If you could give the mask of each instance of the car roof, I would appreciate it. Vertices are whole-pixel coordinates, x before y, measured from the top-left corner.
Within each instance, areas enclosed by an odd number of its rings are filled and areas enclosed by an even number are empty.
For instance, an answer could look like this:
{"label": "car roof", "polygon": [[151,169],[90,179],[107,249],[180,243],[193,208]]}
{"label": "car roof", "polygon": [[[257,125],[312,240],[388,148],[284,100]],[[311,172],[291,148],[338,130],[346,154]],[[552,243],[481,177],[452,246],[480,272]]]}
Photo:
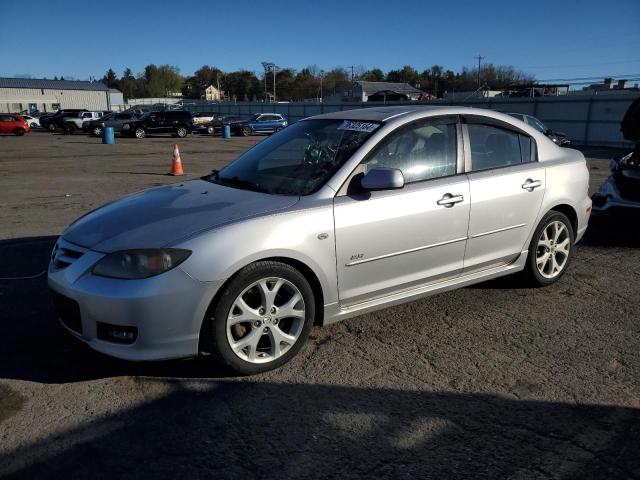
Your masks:
{"label": "car roof", "polygon": [[393,122],[400,121],[409,116],[415,118],[442,115],[478,115],[505,121],[510,123],[515,119],[507,114],[488,109],[458,106],[414,105],[408,105],[406,106],[399,106],[375,107],[360,109],[346,110],[327,113],[311,117],[308,119],[337,119],[363,121]]}

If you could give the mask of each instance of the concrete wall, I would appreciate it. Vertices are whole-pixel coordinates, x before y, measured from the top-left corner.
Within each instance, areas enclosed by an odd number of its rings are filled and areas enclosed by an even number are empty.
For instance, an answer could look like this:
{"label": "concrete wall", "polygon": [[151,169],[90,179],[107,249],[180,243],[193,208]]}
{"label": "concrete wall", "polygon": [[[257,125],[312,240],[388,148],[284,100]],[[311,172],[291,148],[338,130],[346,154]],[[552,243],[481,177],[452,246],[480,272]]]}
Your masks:
{"label": "concrete wall", "polygon": [[12,113],[28,109],[30,103],[35,103],[39,111],[53,111],[54,104],[59,104],[60,108],[85,108],[89,110],[108,110],[107,92],[103,91],[67,90],[33,89],[7,88],[0,88],[0,112]]}
{"label": "concrete wall", "polygon": [[[551,97],[516,98],[493,98],[462,102],[438,100],[429,102],[423,105],[462,105],[480,108],[487,108],[503,112],[525,113],[537,117],[550,128],[567,134],[573,143],[582,145],[628,147],[633,145],[624,140],[620,132],[620,123],[629,105],[638,97],[640,93],[630,93],[623,95],[575,95]],[[381,106],[382,102],[347,103],[324,103],[320,104],[302,103],[285,103],[279,104],[240,102],[235,104],[231,103],[221,103],[213,107],[223,115],[240,115],[264,112],[274,112],[286,115],[291,123],[306,117],[328,112]],[[415,101],[401,103],[387,103],[387,105],[416,105]]]}

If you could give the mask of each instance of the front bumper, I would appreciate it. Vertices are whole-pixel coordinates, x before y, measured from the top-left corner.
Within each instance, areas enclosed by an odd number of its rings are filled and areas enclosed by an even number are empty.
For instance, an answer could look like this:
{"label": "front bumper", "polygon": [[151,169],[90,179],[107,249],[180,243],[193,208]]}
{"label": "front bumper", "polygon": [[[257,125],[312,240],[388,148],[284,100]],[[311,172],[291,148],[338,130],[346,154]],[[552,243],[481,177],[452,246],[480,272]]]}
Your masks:
{"label": "front bumper", "polygon": [[[187,357],[197,355],[200,329],[209,304],[222,282],[201,282],[194,279],[178,267],[157,276],[141,280],[125,280],[101,277],[91,274],[91,268],[104,254],[86,249],[59,239],[56,247],[81,254],[64,268],[58,268],[59,264],[52,260],[48,274],[48,283],[51,290],[69,304],[77,303],[77,319],[62,318],[69,312],[60,312],[62,325],[70,332],[96,350],[105,354],[127,360],[158,360]],[[137,335],[134,343],[124,344],[99,338],[99,324],[105,324],[137,328]]]}

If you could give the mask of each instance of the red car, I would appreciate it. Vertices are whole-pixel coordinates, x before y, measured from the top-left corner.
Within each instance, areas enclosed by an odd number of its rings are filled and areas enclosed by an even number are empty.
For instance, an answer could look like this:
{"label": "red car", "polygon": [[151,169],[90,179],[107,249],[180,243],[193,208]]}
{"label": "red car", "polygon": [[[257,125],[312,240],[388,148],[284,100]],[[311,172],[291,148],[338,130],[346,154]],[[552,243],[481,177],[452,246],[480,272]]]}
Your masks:
{"label": "red car", "polygon": [[24,134],[30,132],[31,128],[23,117],[18,114],[0,114],[0,133],[11,133],[19,136]]}

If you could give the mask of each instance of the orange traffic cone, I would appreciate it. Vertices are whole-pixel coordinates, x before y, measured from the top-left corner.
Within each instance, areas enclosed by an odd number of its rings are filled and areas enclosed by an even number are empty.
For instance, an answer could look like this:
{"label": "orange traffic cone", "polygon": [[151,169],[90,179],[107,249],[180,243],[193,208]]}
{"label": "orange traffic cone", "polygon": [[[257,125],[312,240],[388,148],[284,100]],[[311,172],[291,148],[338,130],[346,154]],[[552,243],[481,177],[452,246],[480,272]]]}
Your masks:
{"label": "orange traffic cone", "polygon": [[172,169],[169,175],[173,175],[175,176],[180,175],[184,175],[184,173],[180,156],[178,145],[174,143],[173,158]]}

